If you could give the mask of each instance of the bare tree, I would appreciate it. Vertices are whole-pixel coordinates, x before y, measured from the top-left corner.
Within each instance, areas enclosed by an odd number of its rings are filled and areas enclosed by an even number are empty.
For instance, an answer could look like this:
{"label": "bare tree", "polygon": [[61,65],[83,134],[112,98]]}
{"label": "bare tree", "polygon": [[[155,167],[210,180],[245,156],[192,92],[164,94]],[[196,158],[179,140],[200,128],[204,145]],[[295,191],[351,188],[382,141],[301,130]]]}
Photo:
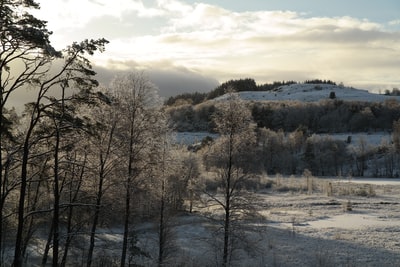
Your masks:
{"label": "bare tree", "polygon": [[96,184],[97,189],[95,193],[96,197],[96,201],[94,205],[94,211],[91,229],[90,232],[90,240],[86,266],[92,266],[93,255],[95,244],[95,237],[98,224],[103,203],[103,196],[106,192],[106,188],[111,185],[106,181],[110,181],[120,160],[116,152],[121,149],[120,141],[117,140],[116,136],[118,133],[118,104],[111,100],[112,97],[106,91],[106,94],[102,94],[103,97],[109,101],[99,103],[96,107],[92,107],[90,113],[96,124],[94,131],[96,133],[90,139],[90,145],[91,157],[94,162],[91,164],[93,165],[92,169],[97,185]]}
{"label": "bare tree", "polygon": [[120,109],[120,122],[123,123],[120,127],[120,137],[125,143],[125,149],[121,149],[121,154],[120,158],[124,159],[126,170],[123,174],[125,178],[122,182],[125,188],[124,219],[124,229],[121,262],[121,267],[125,266],[130,233],[132,208],[132,198],[134,191],[142,186],[144,175],[149,176],[148,172],[152,170],[155,162],[161,162],[157,158],[163,148],[160,145],[167,129],[165,117],[161,108],[161,102],[158,96],[156,88],[142,73],[129,73],[123,76],[116,77],[112,84],[111,89]]}
{"label": "bare tree", "polygon": [[364,171],[365,171],[367,167],[368,152],[368,145],[364,137],[360,137],[358,141],[357,146],[353,147],[353,156],[356,167],[357,172],[356,175],[359,176],[364,176]]}
{"label": "bare tree", "polygon": [[83,187],[84,179],[88,168],[87,163],[88,153],[86,143],[77,141],[77,146],[82,145],[82,147],[69,152],[66,156],[66,161],[69,166],[67,166],[67,169],[70,174],[70,179],[65,185],[67,194],[65,198],[68,204],[65,211],[66,215],[66,238],[64,246],[64,249],[61,261],[60,266],[66,266],[70,247],[73,240],[77,233],[82,228],[85,221],[82,215],[77,211],[77,207],[74,205],[79,201],[79,197],[82,192],[81,188]]}
{"label": "bare tree", "polygon": [[199,160],[196,154],[192,152],[187,152],[179,151],[181,159],[180,160],[179,170],[176,170],[176,174],[180,176],[174,178],[173,188],[173,193],[174,205],[175,209],[182,209],[185,201],[189,202],[188,212],[192,213],[194,201],[199,198],[202,187],[202,184],[199,179],[201,168]]}
{"label": "bare tree", "polygon": [[226,101],[219,104],[214,117],[214,122],[216,126],[216,131],[222,136],[214,143],[208,155],[212,160],[219,179],[220,194],[206,192],[216,204],[220,206],[223,210],[223,250],[222,265],[226,267],[230,263],[233,246],[233,238],[239,229],[234,227],[240,219],[251,213],[250,197],[246,195],[245,184],[248,177],[243,170],[250,161],[249,157],[245,156],[250,149],[255,146],[255,139],[254,126],[250,111],[240,99],[235,95],[231,93]]}

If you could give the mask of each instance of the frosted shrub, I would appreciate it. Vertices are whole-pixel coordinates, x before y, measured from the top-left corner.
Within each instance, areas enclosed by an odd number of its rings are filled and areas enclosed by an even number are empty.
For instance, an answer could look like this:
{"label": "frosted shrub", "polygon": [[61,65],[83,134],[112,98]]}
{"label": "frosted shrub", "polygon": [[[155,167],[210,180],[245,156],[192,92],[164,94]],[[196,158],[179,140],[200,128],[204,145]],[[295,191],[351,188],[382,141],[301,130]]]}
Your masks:
{"label": "frosted shrub", "polygon": [[331,182],[326,182],[325,185],[325,191],[327,196],[332,196],[333,194],[333,187]]}
{"label": "frosted shrub", "polygon": [[342,205],[343,209],[343,211],[347,212],[348,211],[352,211],[352,203],[349,199],[348,201],[343,203]]}
{"label": "frosted shrub", "polygon": [[305,169],[303,173],[303,177],[307,178],[306,179],[306,185],[308,193],[308,194],[312,194],[313,192],[313,177],[311,171],[307,169]]}
{"label": "frosted shrub", "polygon": [[278,172],[275,176],[276,182],[276,186],[279,187],[282,185],[282,178],[283,178],[281,174],[279,173]]}

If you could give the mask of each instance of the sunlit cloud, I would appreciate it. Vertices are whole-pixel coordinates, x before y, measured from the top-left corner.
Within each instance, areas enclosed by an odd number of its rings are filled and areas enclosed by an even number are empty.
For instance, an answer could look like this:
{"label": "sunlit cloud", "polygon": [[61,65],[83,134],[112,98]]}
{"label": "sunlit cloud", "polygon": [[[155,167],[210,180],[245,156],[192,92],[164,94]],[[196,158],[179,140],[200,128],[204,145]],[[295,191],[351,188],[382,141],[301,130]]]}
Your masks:
{"label": "sunlit cloud", "polygon": [[393,20],[389,22],[389,25],[400,25],[400,19],[396,20]]}
{"label": "sunlit cloud", "polygon": [[[365,80],[372,84],[394,84],[399,81],[398,75],[400,51],[400,32],[388,29],[385,25],[364,19],[359,19],[347,16],[337,17],[311,17],[306,14],[290,11],[271,11],[237,12],[214,5],[199,2],[190,4],[182,0],[162,0],[146,1],[118,0],[118,4],[114,1],[98,0],[94,3],[90,1],[67,0],[69,1],[43,1],[42,6],[43,11],[57,10],[45,18],[50,21],[55,20],[48,26],[57,25],[53,39],[61,43],[70,43],[72,38],[99,35],[110,40],[106,53],[95,58],[96,64],[105,67],[124,69],[132,67],[128,62],[134,60],[137,64],[136,68],[147,69],[163,68],[167,66],[180,67],[215,78],[222,82],[233,78],[254,77],[260,82],[287,79],[297,79],[324,78],[348,82],[355,86],[359,84],[365,85]],[[386,25],[397,25],[399,21],[392,21]],[[65,29],[58,34],[56,29]],[[56,7],[61,2],[62,7]]]}

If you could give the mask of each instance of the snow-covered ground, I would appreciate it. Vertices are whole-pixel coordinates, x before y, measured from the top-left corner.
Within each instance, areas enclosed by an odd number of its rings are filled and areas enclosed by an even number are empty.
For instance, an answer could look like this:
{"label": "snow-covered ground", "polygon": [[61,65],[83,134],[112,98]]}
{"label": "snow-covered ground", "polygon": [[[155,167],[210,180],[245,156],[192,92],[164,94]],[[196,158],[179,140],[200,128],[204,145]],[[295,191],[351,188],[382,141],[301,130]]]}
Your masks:
{"label": "snow-covered ground", "polygon": [[[274,193],[266,193],[263,198],[269,207],[266,211],[266,216],[271,223],[269,228],[273,228],[272,235],[276,242],[275,252],[279,257],[279,266],[320,266],[400,266],[400,180],[396,179],[391,180],[371,179],[354,179],[350,181],[342,181],[332,180],[333,192],[330,197],[320,189],[330,181],[323,179],[316,179],[318,193],[306,194],[292,191],[280,194]],[[365,190],[373,194],[363,196],[356,190]],[[290,178],[282,183],[292,184],[299,182]],[[347,211],[345,207],[350,200],[352,211]],[[289,259],[285,259],[284,254],[295,255]]]}
{"label": "snow-covered ground", "polygon": [[[254,202],[256,208],[260,216],[255,220],[243,221],[241,232],[245,234],[236,245],[233,255],[231,266],[324,266],[400,266],[400,179],[362,179],[312,178],[313,184],[312,192],[307,191],[307,179],[299,177],[279,177],[263,177]],[[183,213],[174,217],[170,222],[171,238],[167,246],[172,249],[168,263],[164,266],[220,266],[222,233],[218,231],[221,221],[208,220],[203,214],[202,203],[197,203],[194,214]],[[122,241],[122,228],[115,226],[111,228],[102,228],[96,238],[96,249],[95,266],[118,266]],[[138,245],[150,254],[151,258],[139,257],[134,260],[140,266],[157,266],[157,221],[136,225],[135,230],[138,235]],[[42,243],[38,242],[36,247],[29,248],[29,266],[35,266],[34,259],[40,260]],[[72,253],[77,253],[76,261],[69,266],[83,266],[86,260],[81,254],[83,249],[78,244]],[[262,187],[267,181],[272,182],[272,188]],[[329,192],[326,187],[330,182],[332,187]],[[81,240],[82,244],[87,244],[87,240]]]}
{"label": "snow-covered ground", "polygon": [[323,134],[319,135],[322,136],[329,136],[333,139],[337,140],[341,140],[347,142],[348,137],[350,136],[351,138],[351,143],[354,145],[358,145],[362,140],[366,142],[369,146],[374,147],[380,145],[384,143],[390,144],[392,140],[392,136],[391,133],[387,132],[373,132],[371,133],[343,133]]}
{"label": "snow-covered ground", "polygon": [[218,137],[218,135],[216,134],[211,133],[207,132],[175,132],[173,136],[175,143],[185,145],[189,145],[201,142],[204,138],[208,136],[213,138],[214,139]]}
{"label": "snow-covered ground", "polygon": [[[336,99],[340,100],[351,101],[380,102],[390,99],[395,99],[400,100],[400,96],[390,96],[371,93],[366,90],[327,84],[293,84],[279,87],[275,90],[267,91],[257,91],[241,92],[237,93],[242,100],[261,101],[278,101],[287,100],[309,102],[316,102],[329,99],[331,92],[335,92]],[[224,95],[215,99],[217,101],[226,99],[228,95]]]}
{"label": "snow-covered ground", "polygon": [[[261,191],[258,195],[258,211],[265,217],[264,221],[260,221],[254,229],[255,236],[252,254],[242,253],[240,258],[233,262],[233,266],[400,266],[400,180],[396,179],[392,181],[376,179],[361,180],[343,181],[314,178],[314,190],[312,194],[297,189],[305,188],[306,179],[304,178],[269,178],[278,182],[280,187],[286,186],[291,188],[283,193],[273,189]],[[206,240],[212,228],[209,223],[202,221],[198,215],[190,215],[192,224],[183,226],[184,231],[180,233],[180,238],[185,246],[186,256],[193,260],[189,266],[204,266],[195,264],[195,258],[201,250],[208,255],[201,257],[201,264],[208,263],[208,266],[218,266],[211,260],[216,256],[204,247],[208,243],[203,243],[201,249],[195,247],[195,243],[191,244],[188,237],[194,234],[199,241],[199,232]],[[327,196],[324,187],[329,182],[333,183],[332,196]],[[356,190],[366,190],[370,196],[359,196]],[[345,208],[350,200],[351,210]]]}
{"label": "snow-covered ground", "polygon": [[[250,239],[243,243],[239,243],[231,266],[369,266],[400,266],[400,179],[390,181],[377,179],[352,181],[333,179],[323,179],[313,178],[314,187],[312,193],[305,192],[306,178],[277,178],[273,177],[267,179],[275,181],[272,189],[261,189],[257,194],[256,208],[263,217],[255,222],[244,222],[243,226]],[[203,209],[198,209],[195,213],[181,215],[176,219],[174,229],[174,243],[178,248],[178,252],[170,261],[171,266],[219,266],[218,261],[221,250],[218,240],[222,236],[217,231],[220,223],[206,219],[201,214]],[[324,189],[328,182],[333,184],[332,195],[328,196]],[[359,190],[365,190],[368,194],[362,197]],[[347,206],[350,201],[352,210],[347,210]],[[282,191],[278,188],[290,188]]]}

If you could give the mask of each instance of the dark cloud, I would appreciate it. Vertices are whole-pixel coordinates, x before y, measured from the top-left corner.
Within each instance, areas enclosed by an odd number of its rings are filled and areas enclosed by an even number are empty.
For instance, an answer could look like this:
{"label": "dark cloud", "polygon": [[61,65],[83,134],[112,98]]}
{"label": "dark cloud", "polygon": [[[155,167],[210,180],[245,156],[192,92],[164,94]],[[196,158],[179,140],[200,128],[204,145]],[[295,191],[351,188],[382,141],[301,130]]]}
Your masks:
{"label": "dark cloud", "polygon": [[[207,77],[193,71],[184,68],[174,67],[172,66],[167,68],[149,68],[143,71],[144,75],[148,76],[151,81],[159,88],[160,96],[164,97],[168,97],[183,93],[192,92],[209,92],[219,85],[219,83],[215,78]],[[110,68],[100,67],[96,66],[95,69],[97,73],[96,77],[101,84],[108,86],[112,79],[118,74],[125,72],[111,67]],[[137,64],[134,62],[124,62],[125,64],[130,66],[129,70],[134,71],[140,71]]]}
{"label": "dark cloud", "polygon": [[[216,79],[204,76],[198,73],[182,68],[170,66],[169,68],[164,67],[148,69],[143,71],[143,72],[159,89],[160,96],[165,98],[183,93],[194,92],[209,92],[219,85],[219,83]],[[18,112],[22,112],[26,103],[34,101],[37,95],[37,89],[20,88],[13,93],[8,102],[7,108],[15,107]],[[109,68],[94,66],[94,69],[97,73],[96,78],[103,86],[108,86],[115,76],[122,73],[123,71],[111,67]],[[130,66],[130,70],[135,71],[141,71],[138,65],[133,60],[128,62],[124,62],[126,66]],[[52,73],[61,66],[61,62],[55,62],[52,69],[49,71]],[[12,67],[16,72],[21,71],[20,66],[16,65]],[[51,94],[59,95],[58,88],[57,86]]]}
{"label": "dark cloud", "polygon": [[150,70],[148,73],[150,80],[158,86],[160,90],[160,96],[167,97],[187,92],[208,92],[212,90],[219,85],[219,82],[215,79],[203,76],[194,72],[186,71],[182,71],[178,69],[173,70]]}

